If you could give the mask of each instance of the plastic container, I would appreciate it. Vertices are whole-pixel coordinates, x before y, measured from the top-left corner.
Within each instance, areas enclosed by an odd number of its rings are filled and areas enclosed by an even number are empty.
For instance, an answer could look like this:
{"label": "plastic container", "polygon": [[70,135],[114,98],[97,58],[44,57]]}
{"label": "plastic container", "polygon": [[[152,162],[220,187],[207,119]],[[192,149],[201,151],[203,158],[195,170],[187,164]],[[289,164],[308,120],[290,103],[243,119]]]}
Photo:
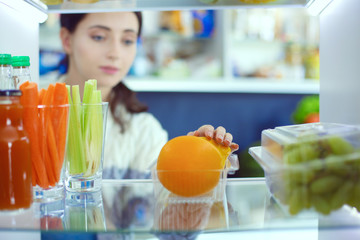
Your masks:
{"label": "plastic container", "polygon": [[202,201],[174,202],[172,198],[164,198],[156,199],[156,202],[154,214],[154,225],[153,227],[154,231],[159,233],[159,239],[178,239],[174,235],[178,233],[190,232],[195,234],[204,230],[224,229],[229,228],[229,213],[228,204],[225,195],[222,201]]}
{"label": "plastic container", "polygon": [[[152,174],[152,180],[153,178],[155,196],[158,200],[162,198],[173,203],[192,203],[196,202],[200,203],[211,203],[223,200],[225,194],[225,190],[227,179],[227,175],[230,174],[239,169],[238,159],[236,155],[230,155],[227,160],[224,169],[218,170],[212,170],[182,171],[173,170],[169,171],[153,169]],[[213,177],[215,174],[218,178],[218,183],[211,189],[205,193],[201,195],[186,197],[177,195],[165,188],[158,178],[159,173],[170,177],[175,175],[179,177],[184,176],[186,177],[181,181],[185,181],[183,187],[189,186],[188,182],[191,182],[191,188],[196,189],[205,189],[208,187],[203,184],[208,184],[207,181],[195,181],[190,177],[193,175],[203,175],[203,179],[207,176]],[[184,192],[180,190],[179,192]]]}
{"label": "plastic container", "polygon": [[[208,175],[213,176],[214,174],[218,176],[218,182],[216,186],[205,194],[189,197],[180,196],[173,193],[166,189],[159,180],[157,173],[160,172],[170,175],[181,176],[181,175],[188,176],[189,172],[185,171],[166,171],[153,170],[152,174],[154,186],[155,199],[156,201],[154,217],[154,224],[153,228],[157,236],[161,239],[176,239],[178,238],[195,239],[200,232],[207,229],[221,229],[229,227],[228,205],[225,192],[227,180],[227,175],[234,173],[234,171],[239,169],[237,155],[230,155],[225,165],[225,168],[221,170],[213,170],[191,171],[191,174],[199,174],[204,176]],[[202,184],[206,184],[206,181],[202,182],[189,179],[192,183],[192,188],[198,188],[203,189]],[[184,182],[184,188],[188,185]],[[184,232],[189,235],[183,236]]]}
{"label": "plastic container", "polygon": [[328,214],[332,211],[340,208],[345,204],[355,207],[360,210],[360,128],[355,126],[331,123],[312,123],[286,126],[263,130],[261,138],[261,146],[249,148],[249,152],[261,166],[265,172],[266,182],[270,191],[276,199],[286,206],[290,214],[294,215],[305,209],[314,209],[318,212],[324,214]]}

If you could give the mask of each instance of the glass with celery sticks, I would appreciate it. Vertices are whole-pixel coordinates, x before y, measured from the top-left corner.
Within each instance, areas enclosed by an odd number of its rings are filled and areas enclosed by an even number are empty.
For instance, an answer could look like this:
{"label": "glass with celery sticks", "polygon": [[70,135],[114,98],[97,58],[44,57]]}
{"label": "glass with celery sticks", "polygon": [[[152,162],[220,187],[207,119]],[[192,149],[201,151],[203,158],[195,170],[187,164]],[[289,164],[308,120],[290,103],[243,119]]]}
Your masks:
{"label": "glass with celery sticks", "polygon": [[91,192],[101,190],[103,156],[108,104],[107,102],[102,102],[101,92],[97,88],[97,80],[87,80],[84,87],[83,101],[81,102],[79,87],[78,85],[71,86],[67,86],[70,98],[70,118],[68,144],[66,156],[65,173],[65,186],[67,191],[78,192]]}
{"label": "glass with celery sticks", "polygon": [[27,81],[20,85],[20,90],[23,92],[20,101],[24,108],[24,128],[29,134],[32,170],[33,200],[39,202],[43,202],[54,201],[62,198],[64,191],[62,176],[64,158],[66,147],[69,117],[69,108],[67,90],[65,84],[59,83],[49,85],[47,89],[42,89],[38,92],[38,87],[36,83]]}

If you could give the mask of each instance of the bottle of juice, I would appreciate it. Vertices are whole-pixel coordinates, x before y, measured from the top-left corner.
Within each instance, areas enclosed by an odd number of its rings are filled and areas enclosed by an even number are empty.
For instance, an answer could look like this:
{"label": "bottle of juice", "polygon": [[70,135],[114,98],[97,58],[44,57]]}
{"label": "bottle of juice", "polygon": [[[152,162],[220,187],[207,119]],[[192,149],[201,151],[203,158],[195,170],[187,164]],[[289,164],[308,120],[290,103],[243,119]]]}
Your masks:
{"label": "bottle of juice", "polygon": [[12,59],[11,54],[0,54],[0,90],[11,89],[13,89],[14,88],[12,82]]}
{"label": "bottle of juice", "polygon": [[13,84],[15,89],[19,89],[19,86],[23,83],[27,81],[31,81],[30,70],[30,58],[27,56],[13,56],[12,59],[12,66],[13,70],[12,74]]}
{"label": "bottle of juice", "polygon": [[30,145],[28,135],[23,126],[23,108],[20,102],[21,90],[0,90],[0,161],[1,165],[0,172],[0,210],[13,210],[29,208],[32,202],[32,174],[30,152]]}

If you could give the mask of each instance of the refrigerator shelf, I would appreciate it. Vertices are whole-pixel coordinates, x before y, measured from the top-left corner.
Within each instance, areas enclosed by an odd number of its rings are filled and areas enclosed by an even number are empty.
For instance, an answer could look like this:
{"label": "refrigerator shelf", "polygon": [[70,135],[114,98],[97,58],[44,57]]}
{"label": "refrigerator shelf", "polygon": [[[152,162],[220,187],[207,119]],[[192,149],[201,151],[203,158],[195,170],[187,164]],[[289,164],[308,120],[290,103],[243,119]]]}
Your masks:
{"label": "refrigerator shelf", "polygon": [[[70,0],[63,0],[62,4],[52,5],[48,5],[48,12],[59,13],[72,13],[99,12],[122,11],[132,11],[155,10],[159,11],[166,10],[177,10],[200,9],[216,9],[239,8],[270,7],[268,8],[281,7],[305,7],[313,0],[277,0],[261,4],[253,4],[245,3],[239,0],[100,0],[97,2],[88,4],[71,2]],[[216,3],[206,3],[213,1]]]}

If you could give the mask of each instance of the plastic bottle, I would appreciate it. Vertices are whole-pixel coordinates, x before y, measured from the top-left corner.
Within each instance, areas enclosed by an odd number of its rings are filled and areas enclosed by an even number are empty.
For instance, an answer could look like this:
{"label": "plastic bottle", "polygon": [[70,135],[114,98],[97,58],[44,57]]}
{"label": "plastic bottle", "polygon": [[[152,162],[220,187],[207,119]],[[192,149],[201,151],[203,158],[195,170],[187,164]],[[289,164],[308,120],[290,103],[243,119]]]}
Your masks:
{"label": "plastic bottle", "polygon": [[22,94],[20,90],[2,90],[0,93],[0,156],[1,160],[0,177],[0,211],[6,210],[10,211],[29,208],[32,202],[32,172],[30,150],[30,144],[28,135],[23,126],[23,107],[20,103],[20,97]]}
{"label": "plastic bottle", "polygon": [[13,85],[15,89],[19,89],[20,85],[25,82],[27,81],[31,81],[30,70],[30,58],[27,56],[13,56],[12,59],[12,65],[13,71],[12,75]]}
{"label": "plastic bottle", "polygon": [[0,54],[0,90],[13,89],[14,87],[12,83],[12,59],[11,54]]}

